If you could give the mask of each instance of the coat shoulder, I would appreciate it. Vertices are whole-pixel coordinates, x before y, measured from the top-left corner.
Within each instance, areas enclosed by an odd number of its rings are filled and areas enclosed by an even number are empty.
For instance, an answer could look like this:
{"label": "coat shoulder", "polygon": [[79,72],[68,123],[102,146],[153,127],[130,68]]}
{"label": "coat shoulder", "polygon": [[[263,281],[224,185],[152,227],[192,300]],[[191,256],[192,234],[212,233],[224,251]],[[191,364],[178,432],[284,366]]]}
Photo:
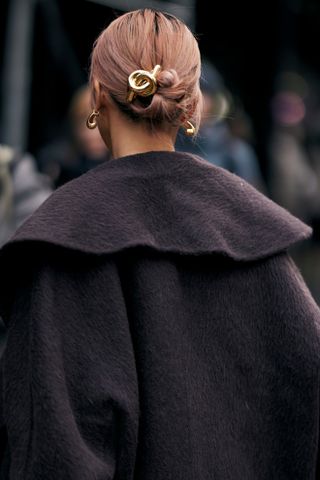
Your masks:
{"label": "coat shoulder", "polygon": [[202,255],[217,253],[238,260],[253,260],[265,257],[286,249],[311,235],[311,228],[265,196],[240,178],[195,156],[179,152],[148,152],[110,161],[92,170],[57,190],[18,231],[9,244],[32,242],[44,242],[92,254],[109,254],[137,246],[152,248],[159,251],[183,254]]}

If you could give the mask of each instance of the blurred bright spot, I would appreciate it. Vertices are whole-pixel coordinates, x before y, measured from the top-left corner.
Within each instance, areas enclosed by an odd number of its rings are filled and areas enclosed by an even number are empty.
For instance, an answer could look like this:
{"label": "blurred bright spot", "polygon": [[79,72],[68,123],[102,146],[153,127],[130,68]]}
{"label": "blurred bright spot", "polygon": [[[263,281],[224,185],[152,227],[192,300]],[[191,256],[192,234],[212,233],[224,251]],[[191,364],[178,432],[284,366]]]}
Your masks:
{"label": "blurred bright spot", "polygon": [[216,95],[215,100],[215,104],[214,115],[217,121],[225,118],[228,114],[230,110],[230,102],[228,98],[225,94],[221,93],[220,93]]}

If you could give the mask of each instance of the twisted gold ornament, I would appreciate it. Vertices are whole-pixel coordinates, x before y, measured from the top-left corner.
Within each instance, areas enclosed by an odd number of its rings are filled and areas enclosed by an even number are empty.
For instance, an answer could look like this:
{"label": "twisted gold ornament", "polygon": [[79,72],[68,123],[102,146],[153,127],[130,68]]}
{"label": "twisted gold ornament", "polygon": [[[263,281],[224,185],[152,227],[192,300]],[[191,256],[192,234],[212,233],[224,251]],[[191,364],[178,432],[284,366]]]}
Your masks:
{"label": "twisted gold ornament", "polygon": [[161,68],[161,65],[156,65],[153,70],[149,71],[141,70],[137,70],[131,73],[128,78],[128,90],[127,101],[132,102],[137,95],[145,97],[152,95],[156,92],[157,88],[157,81],[156,76],[159,72]]}

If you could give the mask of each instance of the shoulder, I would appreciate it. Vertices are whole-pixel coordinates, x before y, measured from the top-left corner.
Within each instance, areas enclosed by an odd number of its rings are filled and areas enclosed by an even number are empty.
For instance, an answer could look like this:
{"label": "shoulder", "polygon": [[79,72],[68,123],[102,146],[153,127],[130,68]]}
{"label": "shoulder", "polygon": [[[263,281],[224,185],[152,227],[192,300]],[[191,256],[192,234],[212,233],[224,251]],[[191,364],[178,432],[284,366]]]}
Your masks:
{"label": "shoulder", "polygon": [[25,242],[45,242],[70,249],[96,254],[111,253],[136,246],[146,246],[160,251],[184,254],[202,254],[219,253],[238,260],[250,260],[263,257],[285,249],[291,245],[310,236],[311,229],[238,177],[193,155],[174,152],[149,152],[108,162],[92,170],[57,190],[23,226],[12,240],[10,245]]}

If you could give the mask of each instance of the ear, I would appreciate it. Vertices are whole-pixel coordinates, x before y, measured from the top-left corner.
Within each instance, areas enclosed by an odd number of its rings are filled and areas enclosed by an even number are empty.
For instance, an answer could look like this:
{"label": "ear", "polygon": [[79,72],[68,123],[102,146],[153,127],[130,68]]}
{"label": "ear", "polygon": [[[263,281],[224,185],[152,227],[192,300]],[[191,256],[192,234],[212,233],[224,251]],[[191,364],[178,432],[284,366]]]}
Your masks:
{"label": "ear", "polygon": [[106,89],[102,88],[100,82],[95,78],[93,78],[92,83],[92,90],[93,88],[92,95],[92,104],[93,102],[92,108],[96,109],[97,110],[101,110],[105,107],[110,104],[110,98],[107,92],[106,93]]}
{"label": "ear", "polygon": [[94,104],[93,107],[94,108],[97,110],[99,110],[101,106],[102,102],[101,101],[101,87],[99,81],[95,78],[93,78],[92,84],[93,90],[93,94],[92,99]]}

